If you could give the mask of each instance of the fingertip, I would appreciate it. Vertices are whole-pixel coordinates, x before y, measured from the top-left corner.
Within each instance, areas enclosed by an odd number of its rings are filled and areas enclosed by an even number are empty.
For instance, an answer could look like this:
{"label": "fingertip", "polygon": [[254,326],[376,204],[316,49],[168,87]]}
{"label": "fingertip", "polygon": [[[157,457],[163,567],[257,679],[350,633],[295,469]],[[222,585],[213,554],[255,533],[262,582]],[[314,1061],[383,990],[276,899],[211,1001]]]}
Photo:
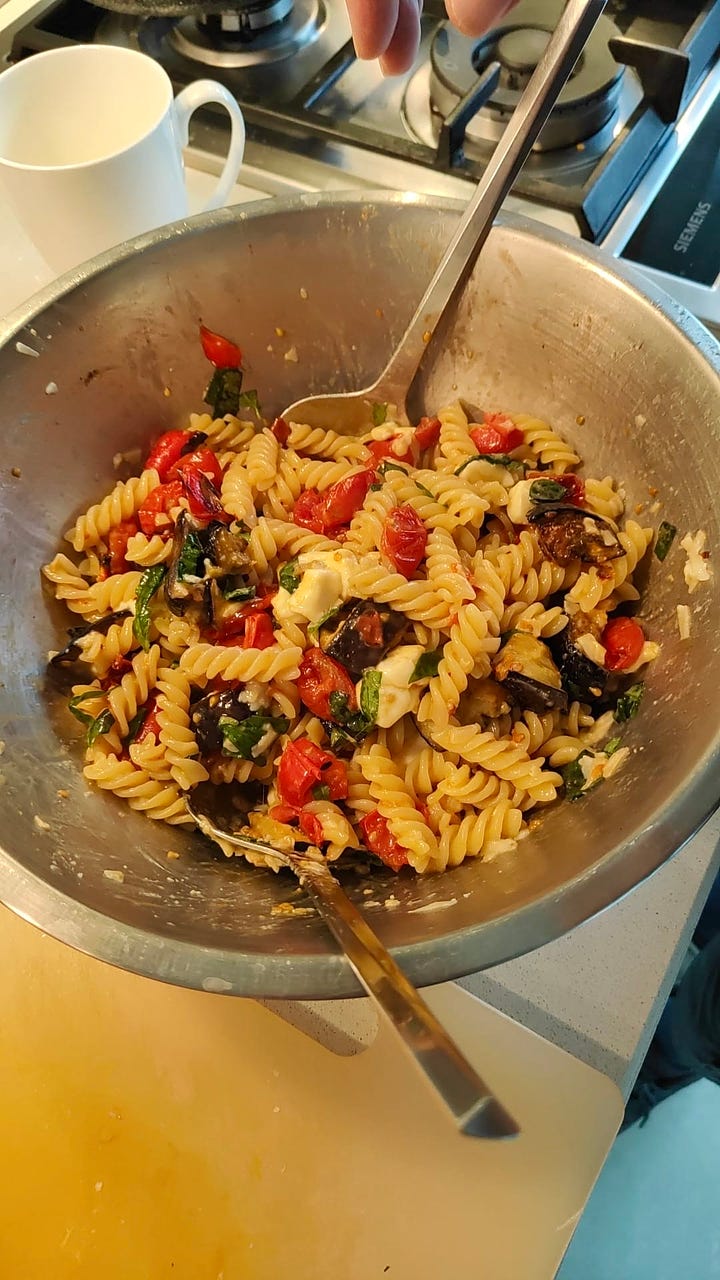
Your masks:
{"label": "fingertip", "polygon": [[356,54],[360,60],[370,60],[384,55],[390,44],[397,25],[398,18],[399,0],[382,0],[380,4],[375,0],[346,0]]}
{"label": "fingertip", "polygon": [[478,36],[483,34],[494,25],[513,7],[517,0],[446,0],[446,7],[449,20],[459,31],[468,36]]}
{"label": "fingertip", "polygon": [[378,61],[383,75],[392,76],[403,74],[409,70],[417,54],[421,34],[420,9],[417,0],[399,0],[397,23],[388,47]]}

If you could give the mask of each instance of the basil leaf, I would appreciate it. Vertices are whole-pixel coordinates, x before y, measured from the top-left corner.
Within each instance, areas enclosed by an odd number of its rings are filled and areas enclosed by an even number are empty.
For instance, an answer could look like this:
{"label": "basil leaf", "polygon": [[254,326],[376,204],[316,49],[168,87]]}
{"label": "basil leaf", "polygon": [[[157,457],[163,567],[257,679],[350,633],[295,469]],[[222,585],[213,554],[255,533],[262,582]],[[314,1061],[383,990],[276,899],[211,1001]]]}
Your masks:
{"label": "basil leaf", "polygon": [[94,717],[81,709],[80,704],[86,701],[96,700],[104,696],[103,689],[97,689],[89,690],[74,696],[68,701],[68,708],[75,718],[81,723],[87,726],[93,724]]}
{"label": "basil leaf", "polygon": [[112,712],[108,709],[106,709],[91,721],[87,731],[86,740],[88,747],[92,746],[98,737],[108,733],[112,728],[114,724],[114,718]]}
{"label": "basil leaf", "polygon": [[163,564],[150,567],[143,572],[136,591],[136,609],[133,624],[133,634],[146,652],[150,648],[149,631],[151,618],[150,611],[150,602],[166,575],[167,569]]}
{"label": "basil leaf", "polygon": [[342,601],[328,609],[315,623],[308,625],[308,634],[316,640],[323,625],[340,612],[343,606]]}
{"label": "basil leaf", "polygon": [[435,500],[435,495],[427,488],[419,482],[415,481],[416,486],[420,492],[429,498]]}
{"label": "basil leaf", "polygon": [[333,751],[338,753],[342,751],[354,751],[357,746],[356,740],[344,729],[334,724],[325,723],[325,727],[328,733],[330,746]]}
{"label": "basil leaf", "polygon": [[178,561],[178,567],[177,572],[178,578],[183,580],[189,577],[195,577],[202,576],[198,573],[204,554],[203,545],[196,531],[190,531],[184,541]]}
{"label": "basil leaf", "polygon": [[360,695],[360,709],[369,726],[376,724],[379,709],[380,691],[383,673],[375,668],[369,668],[363,672]]}
{"label": "basil leaf", "polygon": [[253,389],[249,391],[240,393],[238,400],[238,407],[244,407],[248,408],[260,419],[263,417],[257,391]]}
{"label": "basil leaf", "polygon": [[372,406],[372,417],[373,425],[377,427],[385,424],[387,417],[388,404],[376,402]]}
{"label": "basil leaf", "polygon": [[225,600],[254,600],[258,590],[253,586],[247,586],[242,580],[240,585],[234,586],[232,584],[233,580],[225,578],[220,585],[220,590],[223,593]]}
{"label": "basil leaf", "polygon": [[378,469],[380,474],[385,475],[388,470],[396,470],[406,475],[408,474],[408,469],[398,463],[393,462],[383,458]]}
{"label": "basil leaf", "polygon": [[329,695],[328,700],[328,704],[331,714],[335,720],[341,723],[346,719],[349,713],[348,700],[348,695],[337,690],[333,690]]}
{"label": "basil leaf", "polygon": [[435,677],[438,673],[439,665],[443,655],[441,649],[433,651],[428,651],[422,654],[415,665],[410,677],[409,684],[414,683],[422,679]]}
{"label": "basil leaf", "polygon": [[565,786],[566,798],[570,801],[577,800],[583,793],[586,787],[586,780],[580,764],[581,758],[588,752],[582,752],[577,759],[560,769]]}
{"label": "basil leaf", "polygon": [[662,521],[659,527],[655,546],[654,553],[658,560],[662,562],[666,557],[674,540],[677,533],[677,527],[666,521]]}
{"label": "basil leaf", "polygon": [[312,795],[314,800],[319,801],[326,801],[330,799],[330,787],[326,784],[318,784],[312,788]]}
{"label": "basil leaf", "polygon": [[370,485],[369,489],[374,492],[382,489],[383,485],[379,482],[375,482]]}
{"label": "basil leaf", "polygon": [[643,683],[639,683],[632,686],[619,696],[615,709],[614,716],[617,723],[624,723],[637,715],[644,693],[645,687]]}
{"label": "basil leaf", "polygon": [[217,724],[222,738],[222,755],[253,761],[261,762],[261,757],[253,755],[253,751],[269,729],[273,730],[276,735],[286,732],[289,726],[289,720],[285,716],[274,717],[259,713],[251,715],[241,721],[229,716],[221,716]]}
{"label": "basil leaf", "polygon": [[295,592],[300,584],[301,577],[298,571],[298,558],[296,557],[282,566],[279,571],[278,576],[279,585],[291,594]]}
{"label": "basil leaf", "polygon": [[607,742],[603,749],[605,755],[609,757],[613,755],[618,750],[621,745],[621,737],[618,735]]}
{"label": "basil leaf", "polygon": [[556,481],[539,479],[534,481],[530,486],[529,495],[532,502],[543,503],[561,501],[566,495],[566,490],[564,486]]}
{"label": "basil leaf", "polygon": [[227,414],[237,415],[239,407],[243,376],[241,368],[227,368],[225,369],[216,369],[205,392],[204,402],[211,406],[215,418],[223,417]]}
{"label": "basil leaf", "polygon": [[142,728],[147,717],[149,708],[147,704],[138,708],[137,712],[128,723],[128,733],[126,739],[128,745],[132,744],[138,736]]}
{"label": "basil leaf", "polygon": [[456,476],[461,474],[463,470],[473,462],[478,461],[485,461],[490,463],[508,468],[517,467],[525,469],[525,464],[507,454],[478,454],[472,456],[464,461],[454,472]]}

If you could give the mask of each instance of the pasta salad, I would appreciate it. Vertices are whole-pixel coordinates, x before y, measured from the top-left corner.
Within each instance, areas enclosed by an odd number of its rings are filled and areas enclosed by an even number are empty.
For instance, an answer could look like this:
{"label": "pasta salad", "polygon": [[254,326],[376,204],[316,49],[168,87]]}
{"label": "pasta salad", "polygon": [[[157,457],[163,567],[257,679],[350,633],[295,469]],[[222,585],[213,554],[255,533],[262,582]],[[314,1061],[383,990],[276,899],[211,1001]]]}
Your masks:
{"label": "pasta salad", "polygon": [[241,351],[231,342],[204,329],[203,346],[216,369],[205,396],[212,409],[152,442],[140,474],[122,481],[77,519],[43,575],[78,622],[52,663],[76,675],[68,705],[85,730],[85,778],[155,820],[192,825],[185,797],[199,782],[241,786],[249,801],[244,833],[279,846],[293,841],[318,847],[329,861],[360,848],[396,871],[433,872],[514,849],[533,816],[564,794],[574,800],[617,769],[626,755],[618,726],[637,712],[643,688],[636,673],[659,652],[633,614],[639,595],[632,579],[655,531],[623,516],[623,498],[612,478],[580,478],[580,457],[550,425],[530,415],[491,411],[470,415],[459,401],[409,427],[394,420],[392,406],[368,404],[368,432],[357,439],[279,419],[265,424],[255,392],[242,392]]}

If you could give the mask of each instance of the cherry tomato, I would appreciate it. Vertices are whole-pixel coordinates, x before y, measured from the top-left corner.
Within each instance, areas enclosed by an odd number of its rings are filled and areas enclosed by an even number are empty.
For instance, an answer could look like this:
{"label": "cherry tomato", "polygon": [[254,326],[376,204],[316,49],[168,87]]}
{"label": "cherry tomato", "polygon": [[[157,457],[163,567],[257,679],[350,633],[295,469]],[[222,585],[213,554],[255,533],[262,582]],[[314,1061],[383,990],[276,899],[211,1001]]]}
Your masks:
{"label": "cherry tomato", "polygon": [[367,448],[376,464],[385,459],[393,460],[400,463],[409,461],[412,453],[412,443],[408,441],[405,449],[397,452],[395,446],[402,438],[399,434],[384,440],[371,440],[366,443]]}
{"label": "cherry tomato", "polygon": [[272,645],[275,641],[272,622],[268,614],[263,612],[257,612],[247,617],[243,641],[243,649],[264,649]]}
{"label": "cherry tomato", "polygon": [[268,812],[268,816],[274,820],[286,824],[290,824],[297,820],[298,816],[298,811],[290,805],[278,804],[271,807]]}
{"label": "cherry tomato", "polygon": [[276,586],[267,586],[263,585],[258,588],[258,593],[254,599],[245,603],[242,607],[242,612],[248,617],[256,613],[261,613],[270,610],[278,589]]}
{"label": "cherry tomato", "polygon": [[346,695],[348,710],[353,711],[357,708],[355,685],[345,668],[341,664],[318,648],[314,647],[306,651],[301,662],[297,684],[297,689],[304,704],[313,714],[325,720],[334,720],[330,709],[329,698],[332,693],[337,692]]}
{"label": "cherry tomato", "polygon": [[506,453],[510,452],[522,444],[524,439],[523,432],[516,426],[508,415],[500,413],[483,413],[483,425],[473,424],[470,428],[470,435],[480,454]]}
{"label": "cherry tomato", "polygon": [[408,503],[391,509],[385,520],[381,540],[381,550],[391,561],[397,571],[408,577],[416,570],[424,556],[427,540],[427,531],[425,525],[412,507]]}
{"label": "cherry tomato", "polygon": [[281,802],[300,809],[307,801],[314,786],[327,782],[332,797],[334,789],[338,799],[342,786],[338,780],[344,778],[344,794],[347,795],[347,778],[344,765],[332,753],[325,751],[306,737],[288,743],[279,761],[277,775],[277,789]]}
{"label": "cherry tomato", "polygon": [[526,475],[526,479],[540,479],[552,481],[560,485],[565,489],[567,502],[572,505],[585,506],[585,487],[582,478],[572,473],[556,473],[548,471],[529,471]]}
{"label": "cherry tomato", "polygon": [[282,446],[286,445],[290,434],[290,430],[288,425],[282,417],[277,417],[270,428],[278,443]]}
{"label": "cherry tomato", "polygon": [[111,575],[123,572],[126,567],[126,556],[128,540],[138,532],[138,526],[135,520],[127,520],[120,523],[111,529],[107,535],[108,547],[108,562],[107,567]]}
{"label": "cherry tomato", "polygon": [[364,470],[338,482],[330,487],[324,495],[324,528],[329,529],[349,523],[358,510],[362,507],[369,489],[376,477],[373,470]]}
{"label": "cherry tomato", "polygon": [[610,619],[602,632],[601,643],[606,650],[605,669],[613,671],[625,670],[633,665],[640,656],[645,640],[643,629],[635,619],[623,616]]}
{"label": "cherry tomato", "polygon": [[181,456],[184,449],[191,437],[187,431],[175,430],[162,434],[151,449],[145,463],[145,469],[155,469],[158,473],[161,481],[165,482],[169,477],[168,473]]}
{"label": "cherry tomato", "polygon": [[299,822],[301,830],[311,843],[315,845],[320,845],[325,839],[323,831],[322,823],[317,815],[303,810],[299,815]]}
{"label": "cherry tomato", "polygon": [[357,631],[364,643],[370,647],[379,647],[383,645],[384,633],[382,620],[377,610],[369,608],[357,618],[355,625]]}
{"label": "cherry tomato", "polygon": [[408,863],[406,850],[400,845],[390,831],[387,821],[377,809],[363,817],[359,823],[367,848],[393,870],[398,871]]}
{"label": "cherry tomato", "polygon": [[314,489],[308,489],[298,497],[293,510],[293,520],[295,524],[308,529],[318,534],[323,533],[325,527],[324,520],[324,510],[325,500],[324,496]]}
{"label": "cherry tomato", "polygon": [[422,417],[415,430],[414,437],[420,451],[437,444],[439,439],[441,424],[439,418]]}
{"label": "cherry tomato", "polygon": [[232,516],[223,509],[218,490],[211,480],[196,466],[189,465],[180,470],[180,482],[184,493],[187,498],[191,513],[199,519],[210,521],[214,520],[226,523],[232,523]]}
{"label": "cherry tomato", "polygon": [[219,369],[230,368],[239,368],[242,363],[242,351],[234,342],[208,329],[205,325],[200,325],[200,338],[203,351],[209,362]]}
{"label": "cherry tomato", "polygon": [[104,690],[109,690],[117,686],[125,674],[132,669],[132,662],[126,657],[120,654],[111,664],[106,675],[101,679],[100,684]]}
{"label": "cherry tomato", "polygon": [[195,468],[204,474],[218,489],[222,482],[222,469],[218,457],[211,449],[201,445],[193,451],[179,457],[177,461],[171,466],[167,474],[167,480],[181,479],[184,472],[191,468]]}
{"label": "cherry tomato", "polygon": [[172,532],[172,523],[168,512],[178,504],[183,495],[183,484],[178,480],[157,487],[151,491],[144,503],[140,507],[137,513],[138,522],[143,533],[149,538],[158,532],[161,536],[170,536]]}
{"label": "cherry tomato", "polygon": [[346,799],[348,794],[348,788],[347,769],[345,764],[342,760],[335,758],[323,769],[322,782],[329,787],[329,800],[334,801]]}

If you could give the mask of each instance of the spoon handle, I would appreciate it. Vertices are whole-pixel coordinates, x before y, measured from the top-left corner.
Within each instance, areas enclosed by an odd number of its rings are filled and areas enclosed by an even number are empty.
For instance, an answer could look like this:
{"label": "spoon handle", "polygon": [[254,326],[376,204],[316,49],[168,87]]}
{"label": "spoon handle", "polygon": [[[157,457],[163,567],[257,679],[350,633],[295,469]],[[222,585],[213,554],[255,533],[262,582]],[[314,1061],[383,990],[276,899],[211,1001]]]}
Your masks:
{"label": "spoon handle", "polygon": [[301,882],[313,899],[327,926],[346,955],[358,979],[398,1033],[417,1064],[452,1114],[460,1132],[469,1136],[494,1139],[510,1137],[518,1133],[518,1126],[493,1095],[390,955],[323,862],[293,854],[292,865]]}
{"label": "spoon handle", "polygon": [[487,166],[434,276],[379,382],[389,398],[401,407],[426,349],[429,339],[445,309],[468,278],[503,201],[510,189],[605,6],[605,0],[568,0],[565,10]]}

